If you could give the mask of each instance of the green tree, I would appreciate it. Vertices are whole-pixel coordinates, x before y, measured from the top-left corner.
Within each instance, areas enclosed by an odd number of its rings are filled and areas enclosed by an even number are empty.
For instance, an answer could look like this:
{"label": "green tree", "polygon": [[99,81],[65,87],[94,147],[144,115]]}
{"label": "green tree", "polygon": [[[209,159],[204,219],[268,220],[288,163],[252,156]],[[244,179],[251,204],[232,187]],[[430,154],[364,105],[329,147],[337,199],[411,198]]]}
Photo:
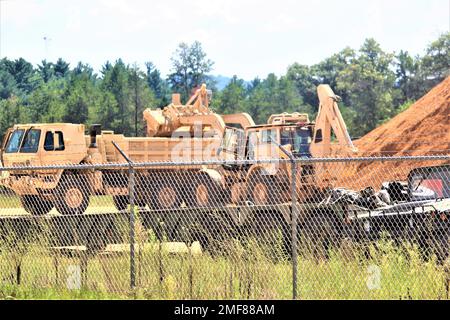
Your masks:
{"label": "green tree", "polygon": [[[114,121],[114,127],[110,128],[119,133],[128,134],[132,133],[132,114],[130,102],[129,81],[129,75],[128,68],[120,58],[105,74],[101,83],[101,90],[109,92],[113,95],[117,103],[118,111],[116,115],[118,122]],[[121,123],[118,126],[117,123]]]}
{"label": "green tree", "polygon": [[61,58],[60,57],[54,65],[54,75],[58,78],[62,78],[66,77],[69,73],[70,69],[69,67],[69,63],[66,62]]}
{"label": "green tree", "polygon": [[43,80],[46,83],[50,81],[54,75],[54,67],[53,63],[43,60],[39,66],[38,64],[38,72]]}
{"label": "green tree", "polygon": [[168,77],[168,81],[171,86],[172,90],[181,93],[183,99],[186,100],[191,94],[193,89],[199,87],[202,83],[206,83],[210,89],[214,85],[211,78],[207,75],[212,69],[214,62],[207,58],[206,54],[203,50],[200,42],[196,41],[191,45],[184,43],[180,44],[171,58],[172,66],[172,70]]}
{"label": "green tree", "polygon": [[79,62],[72,72],[67,72],[65,73],[68,78],[68,82],[63,94],[62,98],[64,105],[63,120],[64,122],[88,124],[90,117],[90,113],[95,111],[99,106],[100,94],[95,82],[95,77],[92,68],[88,65],[83,64]]}
{"label": "green tree", "polygon": [[64,79],[54,79],[47,82],[42,82],[38,88],[32,92],[27,101],[27,111],[29,114],[29,120],[35,123],[46,122],[61,122],[64,116],[64,104],[62,99],[62,95],[65,89],[66,83]]}
{"label": "green tree", "polygon": [[130,71],[131,73],[129,77],[130,97],[131,95],[132,104],[134,108],[134,134],[136,137],[144,134],[144,128],[142,118],[142,114],[143,110],[147,107],[151,107],[155,103],[155,99],[153,94],[147,84],[147,79],[146,74],[139,69],[136,64],[135,64]]}
{"label": "green tree", "polygon": [[1,63],[0,61],[0,98],[2,99],[6,99],[10,98],[15,92],[17,94],[18,90],[16,82],[14,78],[6,69],[1,66],[2,61]]}
{"label": "green tree", "polygon": [[26,118],[23,112],[23,107],[20,102],[19,98],[16,96],[12,96],[11,98],[5,99],[0,100],[0,137],[1,141],[6,130],[15,124],[25,122]]}
{"label": "green tree", "polygon": [[351,107],[354,109],[356,114],[354,123],[351,126],[353,135],[362,135],[373,129],[394,114],[393,102],[396,94],[394,86],[395,82],[395,75],[391,68],[393,64],[393,55],[384,52],[379,45],[374,39],[367,39],[360,49],[357,57],[343,70],[339,74],[337,78],[337,88],[344,91],[348,94]]}
{"label": "green tree", "polygon": [[29,94],[36,86],[37,79],[35,76],[35,71],[33,68],[32,64],[28,62],[22,58],[10,62],[10,66],[9,71],[14,78],[16,82],[18,88],[22,94]]}
{"label": "green tree", "polygon": [[[312,78],[316,81],[314,85],[324,84],[328,84],[336,94],[337,94],[342,98],[343,104],[350,105],[349,97],[348,93],[344,90],[340,90],[338,86],[338,78],[342,72],[348,68],[354,61],[356,57],[356,51],[349,47],[344,48],[344,49],[319,63],[311,67]],[[313,98],[314,103],[312,106],[317,112],[318,105],[319,103],[316,90],[314,90],[315,99]]]}
{"label": "green tree", "polygon": [[309,106],[303,104],[302,99],[297,91],[293,81],[287,76],[283,76],[278,79],[276,75],[271,73],[262,81],[255,79],[249,84],[247,103],[245,110],[247,112],[252,116],[256,123],[266,123],[271,114],[286,112],[310,112],[311,110]]}
{"label": "green tree", "polygon": [[427,49],[425,55],[422,60],[422,65],[423,71],[428,81],[428,88],[430,88],[441,82],[443,80],[450,75],[450,31],[444,34],[443,34],[436,40],[431,43]]}
{"label": "green tree", "polygon": [[396,70],[397,86],[401,92],[401,97],[398,103],[399,105],[404,103],[406,101],[417,99],[420,97],[423,92],[423,87],[424,85],[421,73],[420,72],[420,59],[410,56],[408,52],[401,50],[396,57]]}
{"label": "green tree", "polygon": [[98,109],[94,110],[90,115],[91,123],[96,123],[101,124],[103,129],[113,130],[121,126],[121,119],[117,116],[119,113],[119,109],[118,104],[114,96],[110,91],[105,91],[103,90],[99,92],[101,93]]}
{"label": "green tree", "polygon": [[167,82],[163,78],[162,80],[160,72],[152,62],[145,62],[146,70],[146,77],[147,83],[149,87],[153,92],[159,106],[163,106],[168,105],[170,101],[168,97],[169,95],[169,90]]}
{"label": "green tree", "polygon": [[318,105],[318,101],[316,88],[318,84],[318,80],[314,78],[313,71],[311,67],[305,65],[301,65],[297,63],[292,64],[294,65],[289,66],[287,73],[287,79],[292,82],[295,87],[297,91],[298,95],[302,97],[304,103],[314,108],[317,110]]}
{"label": "green tree", "polygon": [[246,111],[246,89],[244,81],[245,80],[239,79],[235,74],[227,85],[218,96],[218,97],[213,99],[213,103],[212,107],[218,112],[224,114],[228,114]]}

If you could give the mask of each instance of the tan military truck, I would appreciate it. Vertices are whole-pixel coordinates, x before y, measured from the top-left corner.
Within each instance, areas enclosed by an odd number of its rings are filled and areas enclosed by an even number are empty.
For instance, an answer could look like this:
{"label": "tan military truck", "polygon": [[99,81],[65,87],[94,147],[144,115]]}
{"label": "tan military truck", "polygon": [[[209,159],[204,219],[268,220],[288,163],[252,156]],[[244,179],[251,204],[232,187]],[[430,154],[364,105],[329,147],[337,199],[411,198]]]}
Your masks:
{"label": "tan military truck", "polygon": [[[147,126],[147,137],[130,138],[110,131],[102,131],[99,125],[92,125],[89,135],[85,135],[85,126],[81,124],[60,123],[34,124],[23,124],[15,125],[7,131],[2,146],[2,165],[6,167],[49,166],[55,165],[121,163],[127,162],[113,145],[113,140],[133,162],[173,161],[186,162],[194,160],[206,160],[217,157],[217,149],[226,126],[224,119],[231,125],[236,124],[243,126],[255,124],[248,114],[229,115],[222,117],[208,108],[209,99],[206,87],[202,86],[185,105],[181,105],[178,94],[173,96],[173,103],[161,110],[144,110],[144,116]],[[112,195],[116,206],[120,210],[127,207],[127,168],[94,170],[73,170],[49,168],[35,171],[21,170],[2,171],[1,184],[13,190],[20,198],[23,206],[27,212],[37,215],[48,213],[54,206],[61,214],[71,214],[84,213],[89,203],[90,195],[101,194]],[[175,173],[181,170],[195,172],[203,170],[201,166],[181,166],[157,170],[141,170],[138,176],[141,186],[137,195],[138,204],[143,205],[147,204],[159,208],[171,208],[179,206],[185,197],[185,186],[180,184],[181,175]]]}
{"label": "tan military truck", "polygon": [[[147,137],[128,138],[110,131],[102,131],[98,125],[92,126],[88,135],[84,135],[85,127],[80,124],[30,124],[16,125],[7,132],[2,147],[2,166],[43,166],[77,164],[123,163],[126,161],[115,147],[113,141],[133,162],[169,161],[183,163],[199,160],[223,159],[233,160],[284,159],[291,157],[319,156],[328,155],[331,147],[331,127],[335,131],[336,137],[353,149],[353,147],[336,103],[337,98],[328,86],[322,85],[317,88],[321,103],[316,123],[309,122],[308,115],[298,113],[271,115],[267,124],[256,126],[248,114],[218,115],[209,108],[208,90],[203,85],[184,106],[180,102],[179,95],[174,95],[172,103],[162,110],[144,110],[144,117],[147,127]],[[238,165],[232,163],[212,166],[186,165],[139,169],[137,177],[137,203],[141,206],[147,205],[155,209],[174,209],[183,204],[196,207],[230,203],[237,204],[245,200],[250,200],[257,204],[265,204],[279,197],[290,200],[280,194],[289,189],[291,178],[290,163]],[[26,211],[36,215],[48,213],[54,206],[61,214],[79,214],[85,211],[89,203],[90,195],[101,194],[112,195],[117,209],[125,209],[127,205],[127,172],[126,167],[91,170],[44,169],[31,172],[26,170],[2,171],[1,183],[18,194]],[[298,185],[306,190],[318,181],[316,172],[312,166],[303,166],[297,173]]]}

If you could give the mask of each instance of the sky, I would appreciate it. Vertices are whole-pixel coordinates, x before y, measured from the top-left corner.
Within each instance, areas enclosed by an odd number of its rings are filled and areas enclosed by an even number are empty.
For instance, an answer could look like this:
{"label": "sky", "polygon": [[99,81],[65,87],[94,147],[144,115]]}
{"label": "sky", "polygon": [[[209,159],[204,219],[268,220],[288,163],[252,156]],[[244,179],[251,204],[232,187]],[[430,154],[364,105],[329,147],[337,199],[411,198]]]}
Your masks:
{"label": "sky", "polygon": [[0,0],[0,57],[14,59],[22,57],[36,65],[42,60],[53,61],[61,57],[75,66],[79,60],[89,64],[98,71],[107,60],[112,61],[121,58],[127,63],[143,66],[146,61],[152,61],[164,75],[170,72],[171,64],[170,58],[180,42],[200,41],[209,58],[215,62],[212,74],[230,76],[235,74],[244,79],[250,80],[257,76],[264,79],[271,72],[279,75],[284,74],[288,66],[295,62],[310,65],[317,63],[346,47],[359,48],[366,38],[373,37],[380,43],[383,49],[390,52],[406,50],[413,54],[423,54],[427,45],[442,33],[450,30],[450,0],[373,0],[369,1],[353,0],[316,0],[312,1],[290,0],[265,1],[259,0],[146,0]]}

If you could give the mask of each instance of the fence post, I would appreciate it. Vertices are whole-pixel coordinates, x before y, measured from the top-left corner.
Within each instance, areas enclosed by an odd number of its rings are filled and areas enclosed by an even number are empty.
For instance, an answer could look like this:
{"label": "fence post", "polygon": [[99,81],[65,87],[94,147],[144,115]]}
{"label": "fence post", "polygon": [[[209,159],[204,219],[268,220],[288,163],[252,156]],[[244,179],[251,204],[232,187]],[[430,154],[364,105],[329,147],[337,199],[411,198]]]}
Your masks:
{"label": "fence post", "polygon": [[298,259],[297,254],[298,256],[297,239],[298,236],[297,231],[297,217],[298,213],[297,194],[296,190],[297,188],[297,184],[296,180],[297,174],[297,162],[293,159],[291,159],[291,177],[292,175],[291,182],[291,232],[292,230],[291,237],[292,258],[293,278],[293,300],[297,299],[297,267]]}
{"label": "fence post", "polygon": [[129,197],[130,207],[129,224],[130,230],[129,228],[130,244],[130,288],[134,290],[136,283],[135,274],[136,276],[135,257],[135,170],[132,164],[130,162],[129,173]]}
{"label": "fence post", "polygon": [[130,247],[130,287],[132,290],[135,288],[136,282],[135,251],[135,170],[133,166],[133,162],[125,153],[119,146],[115,141],[111,141],[113,145],[127,162],[128,162],[129,166],[129,177],[128,182],[129,200],[130,206],[129,225]]}

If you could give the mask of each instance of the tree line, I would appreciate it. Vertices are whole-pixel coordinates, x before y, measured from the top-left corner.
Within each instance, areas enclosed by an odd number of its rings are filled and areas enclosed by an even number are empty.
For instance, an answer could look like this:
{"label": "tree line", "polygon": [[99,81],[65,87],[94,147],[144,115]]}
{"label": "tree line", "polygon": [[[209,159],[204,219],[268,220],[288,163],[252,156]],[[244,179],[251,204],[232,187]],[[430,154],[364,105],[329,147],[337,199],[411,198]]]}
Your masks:
{"label": "tree line", "polygon": [[127,64],[120,59],[112,63],[107,61],[97,75],[89,64],[79,62],[74,68],[60,57],[55,63],[43,61],[36,66],[22,58],[11,60],[4,58],[0,60],[0,134],[15,123],[66,122],[90,124],[99,122],[103,128],[130,136],[144,135],[142,112],[146,107],[157,108],[169,104],[173,92],[181,93],[183,101],[187,100],[193,89],[204,83],[213,90],[212,108],[219,113],[248,112],[258,124],[266,122],[270,114],[295,111],[309,113],[313,120],[319,104],[316,90],[317,84],[326,83],[342,98],[340,108],[352,137],[360,137],[405,109],[448,75],[450,68],[450,31],[429,44],[422,56],[411,56],[406,50],[395,53],[386,52],[374,39],[366,39],[359,49],[346,48],[317,64],[310,66],[297,63],[288,66],[286,74],[279,76],[271,73],[264,79],[256,78],[247,82],[235,75],[222,90],[216,90],[212,74],[214,63],[207,56],[200,42],[189,44],[181,43],[171,57],[172,68],[166,79],[152,62],[147,62],[143,71],[135,64]]}

